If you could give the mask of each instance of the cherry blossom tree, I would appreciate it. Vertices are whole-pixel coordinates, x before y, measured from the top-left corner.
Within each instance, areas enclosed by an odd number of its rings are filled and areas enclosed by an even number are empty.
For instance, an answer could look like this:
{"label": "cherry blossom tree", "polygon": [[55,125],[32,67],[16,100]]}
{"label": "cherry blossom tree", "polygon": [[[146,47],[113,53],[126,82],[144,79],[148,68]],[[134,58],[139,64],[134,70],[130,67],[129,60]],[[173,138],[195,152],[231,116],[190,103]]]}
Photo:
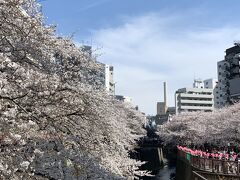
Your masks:
{"label": "cherry blossom tree", "polygon": [[227,146],[227,143],[240,144],[240,104],[235,104],[235,105],[216,110],[212,112],[199,112],[183,113],[179,115],[174,116],[172,123],[166,124],[162,127],[158,129],[158,133],[163,140],[164,140],[166,144],[181,144],[188,145],[192,144],[197,145],[203,145],[204,143],[208,143],[218,147]]}
{"label": "cherry blossom tree", "polygon": [[43,17],[39,10],[39,5],[33,0],[0,0],[0,122],[0,144],[1,148],[0,157],[0,179],[99,179],[132,179],[137,175],[146,173],[137,169],[142,163],[129,158],[128,152],[135,147],[135,140],[146,133],[142,127],[145,117],[131,106],[115,100],[105,92],[99,79],[99,75],[101,67],[97,61],[79,48],[69,39],[57,37],[53,26],[48,26],[43,23]]}

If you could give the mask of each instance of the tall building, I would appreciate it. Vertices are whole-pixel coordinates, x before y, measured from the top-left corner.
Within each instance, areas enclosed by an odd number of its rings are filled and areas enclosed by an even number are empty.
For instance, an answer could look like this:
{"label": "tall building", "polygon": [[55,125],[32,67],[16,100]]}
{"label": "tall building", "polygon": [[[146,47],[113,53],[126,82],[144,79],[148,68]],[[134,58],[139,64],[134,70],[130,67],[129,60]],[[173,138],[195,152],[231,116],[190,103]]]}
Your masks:
{"label": "tall building", "polygon": [[105,85],[107,92],[109,92],[110,95],[115,95],[115,83],[113,79],[113,73],[114,69],[113,66],[107,65],[105,65]]}
{"label": "tall building", "polygon": [[219,83],[218,88],[219,86],[218,93],[218,107],[220,108],[233,103],[233,102],[238,101],[240,100],[240,43],[235,43],[233,47],[226,49],[226,53],[225,58],[224,60],[218,62],[218,79]]}
{"label": "tall building", "polygon": [[[186,88],[178,89],[175,94],[175,103],[176,113],[186,112],[199,111],[213,111],[214,109],[214,102],[213,89],[210,89],[204,88],[204,84],[202,81],[201,84],[203,84],[203,86],[193,86],[193,88]],[[199,82],[193,82],[195,83],[193,84],[201,82],[198,80],[194,80]]]}
{"label": "tall building", "polygon": [[[105,88],[109,95],[115,95],[115,83],[113,78],[114,72],[114,67],[103,63],[99,62],[96,61],[99,67],[99,71],[97,72],[91,72],[96,74],[94,81],[96,81],[98,86],[101,88]],[[87,55],[95,60],[96,60],[92,55],[92,47],[87,45],[84,45],[79,48]]]}
{"label": "tall building", "polygon": [[216,97],[217,104],[216,107],[219,108],[223,107],[227,104],[228,98],[228,97],[227,90],[228,92],[227,86],[228,82],[227,78],[228,74],[227,70],[229,67],[229,65],[227,61],[223,60],[217,63],[218,67],[218,89]]}

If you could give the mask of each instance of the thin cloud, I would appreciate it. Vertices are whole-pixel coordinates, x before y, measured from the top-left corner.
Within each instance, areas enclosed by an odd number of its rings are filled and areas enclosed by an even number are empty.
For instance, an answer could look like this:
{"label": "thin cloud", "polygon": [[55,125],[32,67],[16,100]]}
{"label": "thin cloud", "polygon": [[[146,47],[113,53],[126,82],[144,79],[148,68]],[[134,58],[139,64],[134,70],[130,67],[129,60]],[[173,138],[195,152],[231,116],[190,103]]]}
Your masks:
{"label": "thin cloud", "polygon": [[87,5],[83,7],[82,7],[77,11],[82,12],[83,12],[96,7],[101,5],[110,1],[111,0],[100,0],[90,3]]}
{"label": "thin cloud", "polygon": [[115,79],[117,82],[117,93],[128,96],[132,96],[135,101],[143,111],[149,114],[156,114],[156,102],[163,99],[162,82],[168,80],[169,88],[169,104],[174,106],[174,92],[179,88],[187,86],[191,86],[194,77],[206,78],[217,77],[216,69],[217,65],[216,63],[224,58],[224,53],[225,49],[231,46],[234,40],[240,39],[240,35],[239,28],[230,26],[226,27],[210,28],[196,27],[189,29],[185,21],[185,26],[175,26],[184,22],[185,17],[181,16],[164,17],[158,14],[151,13],[146,15],[132,18],[125,18],[124,23],[117,27],[115,27],[94,31],[93,39],[103,47],[104,55],[101,60],[115,66]]}

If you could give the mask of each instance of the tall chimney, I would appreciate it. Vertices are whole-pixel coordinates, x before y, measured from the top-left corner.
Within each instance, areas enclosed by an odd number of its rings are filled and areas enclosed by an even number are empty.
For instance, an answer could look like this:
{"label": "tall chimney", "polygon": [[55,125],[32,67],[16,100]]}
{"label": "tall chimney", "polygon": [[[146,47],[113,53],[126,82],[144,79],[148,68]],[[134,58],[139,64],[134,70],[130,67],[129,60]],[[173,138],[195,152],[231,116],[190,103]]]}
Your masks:
{"label": "tall chimney", "polygon": [[168,83],[164,82],[164,101],[166,107],[167,105],[167,84]]}

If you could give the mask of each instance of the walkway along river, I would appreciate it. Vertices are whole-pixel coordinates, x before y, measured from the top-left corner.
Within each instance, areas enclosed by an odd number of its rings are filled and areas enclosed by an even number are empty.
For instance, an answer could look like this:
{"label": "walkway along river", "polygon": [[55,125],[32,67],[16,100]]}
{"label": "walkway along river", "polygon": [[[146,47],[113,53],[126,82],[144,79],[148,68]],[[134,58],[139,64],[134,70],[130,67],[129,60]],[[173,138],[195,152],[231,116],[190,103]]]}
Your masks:
{"label": "walkway along river", "polygon": [[178,150],[177,167],[176,179],[179,180],[190,180],[194,179],[199,180],[213,180],[217,179],[232,180],[239,180],[240,178],[240,167],[239,163],[235,161],[223,160],[205,158],[197,156],[191,155],[190,153],[180,150]]}

